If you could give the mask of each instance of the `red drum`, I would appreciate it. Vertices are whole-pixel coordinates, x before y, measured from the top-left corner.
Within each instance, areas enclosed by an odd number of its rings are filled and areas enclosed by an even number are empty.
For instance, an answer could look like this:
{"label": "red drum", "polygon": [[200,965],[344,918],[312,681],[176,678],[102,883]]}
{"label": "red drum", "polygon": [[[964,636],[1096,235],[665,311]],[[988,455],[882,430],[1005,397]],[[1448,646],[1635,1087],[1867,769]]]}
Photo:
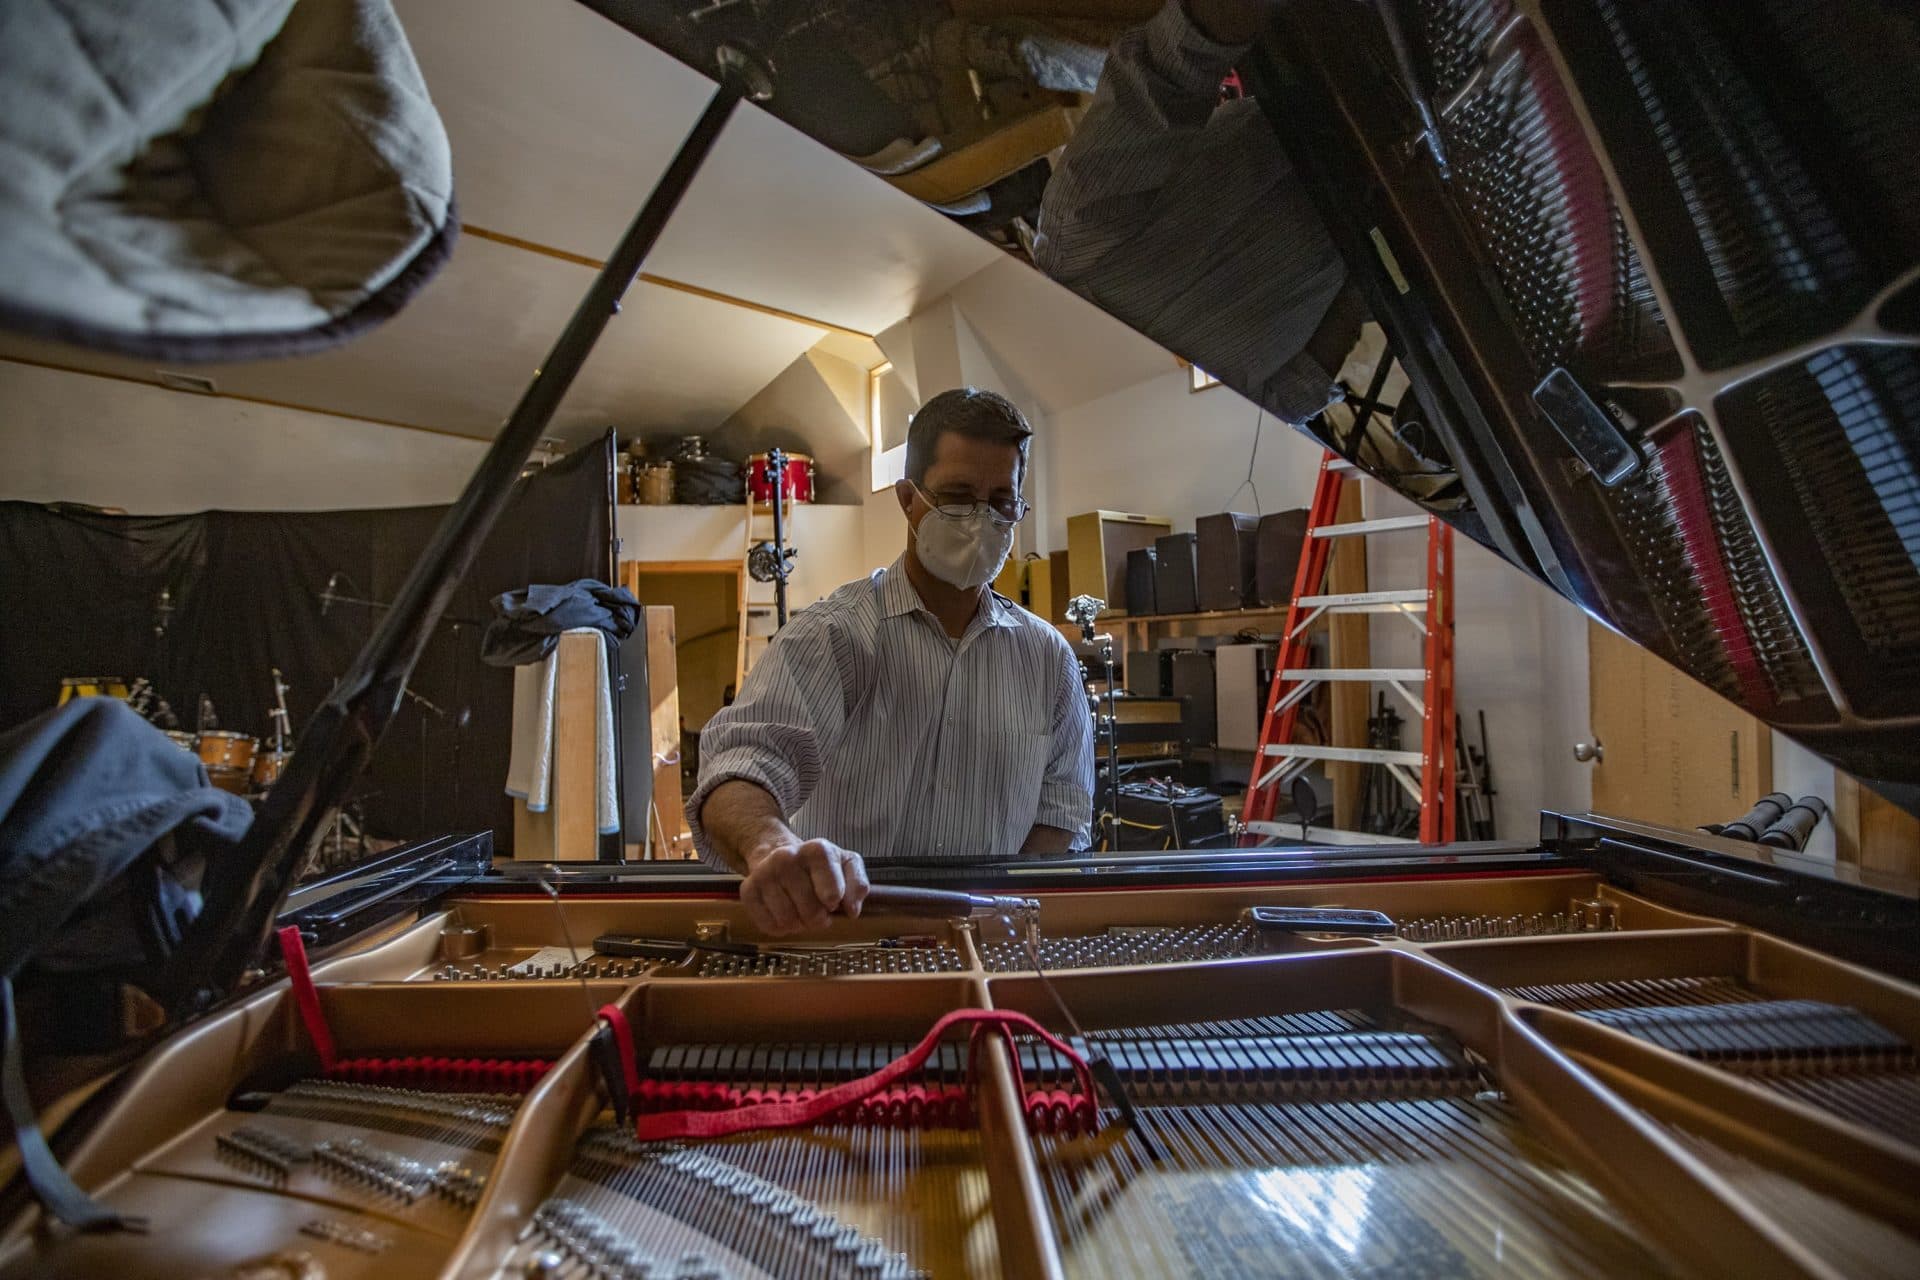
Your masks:
{"label": "red drum", "polygon": [[[814,502],[814,461],[810,456],[799,454],[785,454],[784,477],[785,499],[790,502],[809,503]],[[774,500],[774,481],[768,453],[750,455],[747,461],[747,487],[750,500],[756,505],[770,505]]]}

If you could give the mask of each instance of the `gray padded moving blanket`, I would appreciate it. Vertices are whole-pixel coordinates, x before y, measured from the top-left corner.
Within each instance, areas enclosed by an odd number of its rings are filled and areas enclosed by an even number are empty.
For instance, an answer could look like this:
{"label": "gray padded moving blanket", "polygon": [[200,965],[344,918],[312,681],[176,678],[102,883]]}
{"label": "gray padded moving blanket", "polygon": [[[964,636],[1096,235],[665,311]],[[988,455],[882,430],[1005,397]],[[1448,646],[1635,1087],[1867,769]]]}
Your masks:
{"label": "gray padded moving blanket", "polygon": [[104,350],[175,361],[240,359],[297,354],[334,345],[394,314],[445,262],[457,229],[447,137],[389,0],[57,0],[0,0],[0,326]]}

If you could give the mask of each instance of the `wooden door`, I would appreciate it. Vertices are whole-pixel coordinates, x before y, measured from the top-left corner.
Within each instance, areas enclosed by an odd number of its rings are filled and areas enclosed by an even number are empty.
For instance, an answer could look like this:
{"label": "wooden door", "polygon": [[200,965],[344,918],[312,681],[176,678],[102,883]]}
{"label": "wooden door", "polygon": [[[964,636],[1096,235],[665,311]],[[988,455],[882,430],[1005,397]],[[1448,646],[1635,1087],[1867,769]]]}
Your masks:
{"label": "wooden door", "polygon": [[1685,829],[1739,817],[1772,788],[1771,732],[1764,724],[1653,655],[1598,624],[1589,623],[1590,736],[1584,745],[1593,749],[1592,809],[1598,813]]}

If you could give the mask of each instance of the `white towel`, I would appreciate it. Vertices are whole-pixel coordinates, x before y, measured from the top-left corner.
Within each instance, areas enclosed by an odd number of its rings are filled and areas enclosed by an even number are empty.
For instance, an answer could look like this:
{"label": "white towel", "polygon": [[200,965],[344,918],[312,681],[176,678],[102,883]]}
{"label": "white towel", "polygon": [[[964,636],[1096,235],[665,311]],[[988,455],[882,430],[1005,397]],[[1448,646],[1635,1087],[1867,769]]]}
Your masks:
{"label": "white towel", "polygon": [[[551,805],[558,649],[541,662],[515,667],[511,749],[505,789],[508,794],[524,800],[531,812],[545,812]],[[591,634],[599,640],[600,660],[596,666],[596,830],[603,835],[620,830],[611,689],[606,658],[606,634],[596,628],[577,628],[564,634]]]}

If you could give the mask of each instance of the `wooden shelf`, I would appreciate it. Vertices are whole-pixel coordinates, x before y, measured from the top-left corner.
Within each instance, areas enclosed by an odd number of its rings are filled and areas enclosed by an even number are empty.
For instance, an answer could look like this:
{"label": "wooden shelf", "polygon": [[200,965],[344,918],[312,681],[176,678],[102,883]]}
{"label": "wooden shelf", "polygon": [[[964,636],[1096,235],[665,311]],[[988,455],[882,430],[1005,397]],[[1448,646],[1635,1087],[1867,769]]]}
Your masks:
{"label": "wooden shelf", "polygon": [[1252,609],[1208,611],[1174,614],[1156,614],[1142,615],[1120,614],[1111,615],[1100,620],[1108,623],[1141,624],[1193,621],[1224,620],[1285,615],[1288,607],[1285,603],[1274,606]]}
{"label": "wooden shelf", "polygon": [[[1289,606],[1283,603],[1274,606],[1252,609],[1209,611],[1173,614],[1132,615],[1128,614],[1106,614],[1096,620],[1096,628],[1123,625],[1216,621],[1229,621],[1259,618],[1284,618]],[[1076,632],[1080,630],[1078,624],[1061,621],[1054,624],[1063,630]]]}

